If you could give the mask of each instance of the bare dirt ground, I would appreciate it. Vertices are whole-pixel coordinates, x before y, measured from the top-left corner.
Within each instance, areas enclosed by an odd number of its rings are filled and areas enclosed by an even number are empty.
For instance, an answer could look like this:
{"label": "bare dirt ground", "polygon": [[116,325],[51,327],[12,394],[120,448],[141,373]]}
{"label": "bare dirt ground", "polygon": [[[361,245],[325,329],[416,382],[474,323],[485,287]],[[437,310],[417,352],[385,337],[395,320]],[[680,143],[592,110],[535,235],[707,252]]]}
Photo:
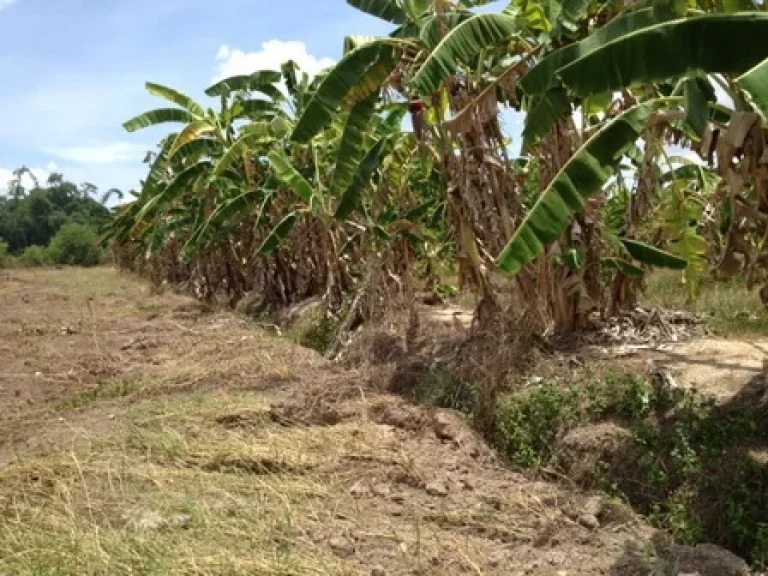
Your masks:
{"label": "bare dirt ground", "polygon": [[[365,375],[329,364],[314,353],[267,334],[244,319],[172,294],[153,295],[141,281],[108,269],[0,272],[0,525],[0,574],[300,574],[429,574],[636,575],[697,573],[703,576],[747,574],[745,563],[713,546],[683,547],[673,544],[617,502],[508,470],[454,412],[424,410],[368,385]],[[735,359],[747,374],[763,365],[751,357]]]}

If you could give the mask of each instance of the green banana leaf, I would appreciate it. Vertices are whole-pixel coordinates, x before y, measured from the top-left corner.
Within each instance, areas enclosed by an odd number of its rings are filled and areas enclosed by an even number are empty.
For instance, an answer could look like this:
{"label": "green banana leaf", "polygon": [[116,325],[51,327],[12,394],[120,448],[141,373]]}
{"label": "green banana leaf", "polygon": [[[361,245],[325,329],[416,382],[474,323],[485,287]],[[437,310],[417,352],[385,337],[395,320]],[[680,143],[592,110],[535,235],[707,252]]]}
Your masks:
{"label": "green banana leaf", "polygon": [[614,269],[630,277],[642,277],[645,273],[642,268],[636,266],[630,262],[621,258],[615,257],[605,257],[600,260],[602,267]]}
{"label": "green banana leaf", "polygon": [[190,159],[214,156],[221,148],[221,143],[212,138],[199,138],[185,144],[176,150],[173,158],[177,158],[183,161]]}
{"label": "green banana leaf", "polygon": [[557,75],[557,71],[564,66],[586,55],[607,43],[657,23],[658,21],[651,8],[630,12],[616,18],[581,41],[559,49],[547,55],[520,80],[520,87],[529,95],[542,95],[550,89],[560,86],[560,81]]}
{"label": "green banana leaf", "polygon": [[345,55],[355,49],[378,39],[379,38],[375,36],[365,35],[364,36],[358,35],[353,35],[351,36],[346,36],[344,39],[344,43],[343,54]]}
{"label": "green banana leaf", "polygon": [[758,64],[737,79],[736,82],[749,96],[753,104],[762,114],[764,118],[768,118],[768,57]]}
{"label": "green banana leaf", "polygon": [[395,0],[347,0],[347,3],[361,11],[389,22],[398,25],[405,23],[407,19],[407,15],[401,8]]}
{"label": "green banana leaf", "polygon": [[170,133],[158,154],[152,162],[150,169],[139,197],[139,202],[156,191],[158,187],[165,186],[165,179],[169,161],[169,154],[170,148],[178,135],[177,133]]}
{"label": "green banana leaf", "polygon": [[243,118],[248,118],[256,120],[265,118],[265,116],[270,117],[278,114],[278,109],[275,104],[271,101],[259,99],[250,99],[237,102],[233,107],[232,119]]}
{"label": "green banana leaf", "polygon": [[559,77],[572,93],[581,98],[611,90],[620,90],[636,83],[659,81],[698,72],[739,74],[749,70],[768,56],[768,14],[752,13],[716,14],[687,18],[661,23],[618,38],[605,44],[558,70]]}
{"label": "green banana leaf", "polygon": [[196,121],[195,116],[185,109],[175,108],[162,108],[149,111],[139,115],[127,121],[123,125],[124,129],[129,132],[133,132],[143,128],[171,122],[182,123],[186,124]]}
{"label": "green banana leaf", "polygon": [[203,120],[200,120],[189,123],[179,134],[175,139],[169,153],[171,157],[175,156],[179,149],[185,145],[197,139],[204,134],[207,134],[215,131],[217,128],[207,121]]}
{"label": "green banana leaf", "polygon": [[491,14],[476,15],[462,22],[445,36],[429,56],[413,78],[412,85],[421,95],[429,95],[438,90],[445,79],[454,74],[461,64],[472,64],[472,60],[485,50],[490,49],[513,37],[517,30],[515,18],[504,14]]}
{"label": "green banana leaf", "polygon": [[445,30],[452,30],[461,23],[473,17],[475,13],[465,10],[460,10],[438,15],[427,16],[422,22],[420,28],[419,37],[426,47],[431,50],[436,48],[446,35]]}
{"label": "green banana leaf", "polygon": [[203,224],[196,229],[182,249],[186,257],[188,258],[198,251],[201,246],[201,241],[203,241],[211,228],[222,224],[229,221],[238,214],[244,213],[248,207],[261,196],[261,191],[248,191],[224,202],[213,211]]}
{"label": "green banana leaf", "polygon": [[299,218],[300,212],[296,211],[289,214],[282,219],[271,231],[258,250],[258,254],[263,255],[269,255],[279,248],[292,231],[296,224]]}
{"label": "green banana leaf", "polygon": [[205,114],[204,109],[191,98],[176,90],[156,83],[148,82],[145,84],[147,91],[154,95],[165,99],[187,110],[199,118],[202,118]]}
{"label": "green banana leaf", "polygon": [[261,70],[248,75],[239,75],[224,79],[216,83],[205,90],[206,95],[211,96],[220,96],[226,91],[230,93],[241,91],[259,91],[267,93],[263,90],[271,88],[279,94],[279,92],[273,85],[281,80],[282,76],[281,72],[270,70]]}
{"label": "green banana leaf", "polygon": [[207,161],[201,161],[191,166],[178,174],[170,184],[159,194],[150,199],[139,211],[136,218],[137,225],[147,217],[152,217],[163,206],[172,202],[203,176],[209,172],[212,166],[211,162]]}
{"label": "green banana leaf", "polygon": [[265,132],[253,130],[249,132],[245,132],[227,151],[219,160],[214,167],[213,174],[214,178],[223,176],[226,171],[238,160],[242,158],[242,154],[246,151],[257,145],[274,141],[274,137],[269,134],[269,126],[267,125]]}
{"label": "green banana leaf", "polygon": [[684,259],[667,252],[646,244],[625,238],[620,238],[622,243],[632,257],[639,262],[651,266],[661,268],[666,268],[678,270],[685,270],[688,266],[688,262]]}
{"label": "green banana leaf", "polygon": [[334,217],[339,220],[345,220],[357,206],[362,192],[370,182],[374,172],[380,165],[384,148],[388,141],[388,138],[383,138],[374,144],[363,159],[353,177],[350,185],[344,192],[340,200],[336,211]]}
{"label": "green banana leaf", "polygon": [[707,127],[709,118],[709,107],[707,86],[711,89],[707,80],[700,78],[689,78],[684,81],[685,115],[685,123],[699,138],[703,137]]}
{"label": "green banana leaf", "polygon": [[663,173],[659,178],[659,184],[665,184],[677,180],[697,180],[701,186],[704,186],[704,172],[702,166],[694,163],[690,163],[674,168]]}
{"label": "green banana leaf", "polygon": [[554,88],[543,95],[534,99],[526,116],[522,135],[523,141],[521,150],[523,154],[528,153],[533,144],[548,133],[560,118],[571,113],[572,107],[566,91],[561,88]]}
{"label": "green banana leaf", "polygon": [[590,3],[590,0],[563,0],[559,19],[567,29],[574,31],[578,30],[578,26],[585,18],[587,16]]}
{"label": "green banana leaf", "polygon": [[385,63],[392,67],[395,65],[394,54],[390,39],[379,39],[359,47],[347,54],[327,75],[320,84],[304,112],[300,118],[291,136],[291,140],[303,143],[307,142],[326,127],[351,91],[360,84],[365,74],[379,63]]}
{"label": "green banana leaf", "polygon": [[305,202],[310,203],[314,192],[312,186],[292,165],[289,159],[284,156],[281,152],[275,151],[270,151],[268,157],[278,179],[287,185],[297,193]]}
{"label": "green banana leaf", "polygon": [[645,104],[630,109],[611,121],[587,141],[571,158],[546,189],[520,225],[512,238],[499,256],[496,263],[504,271],[515,273],[542,254],[546,245],[554,241],[564,232],[576,213],[582,210],[588,198],[597,193],[613,174],[623,154],[634,143],[645,128],[653,110]]}
{"label": "green banana leaf", "polygon": [[366,151],[364,146],[367,131],[375,111],[378,95],[373,95],[354,107],[349,113],[340,142],[330,189],[331,196],[335,196],[348,187],[360,162]]}

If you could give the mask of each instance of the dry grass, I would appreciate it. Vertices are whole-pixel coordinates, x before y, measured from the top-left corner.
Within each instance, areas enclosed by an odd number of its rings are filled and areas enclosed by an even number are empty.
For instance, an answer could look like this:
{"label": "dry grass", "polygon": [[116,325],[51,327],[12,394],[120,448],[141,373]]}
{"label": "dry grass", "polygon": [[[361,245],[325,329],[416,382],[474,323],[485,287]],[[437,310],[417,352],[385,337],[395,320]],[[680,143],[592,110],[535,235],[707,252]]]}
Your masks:
{"label": "dry grass", "polygon": [[311,476],[312,453],[334,439],[304,433],[276,434],[267,430],[258,443],[239,431],[230,431],[215,423],[215,416],[237,409],[262,410],[264,405],[252,395],[202,395],[183,400],[140,403],[128,413],[126,431],[111,438],[81,438],[73,449],[20,464],[0,472],[0,551],[0,574],[324,574],[341,573],[338,561],[326,551],[312,545],[311,526],[329,512],[323,506],[334,487]]}
{"label": "dry grass", "polygon": [[[643,523],[606,525],[593,532],[575,521],[587,497],[566,487],[521,476],[500,466],[483,443],[454,414],[449,434],[430,413],[367,387],[360,374],[327,364],[318,355],[283,339],[270,338],[233,314],[210,311],[179,295],[153,293],[134,279],[106,269],[64,271],[13,271],[0,279],[0,402],[8,408],[0,417],[0,574],[34,576],[104,575],[254,575],[371,574],[373,566],[382,565],[386,574],[509,574],[510,566],[528,574],[592,575],[641,561],[627,551],[644,547],[655,533]],[[296,406],[295,419],[275,418],[277,407]]]}
{"label": "dry grass", "polygon": [[736,279],[729,281],[715,281],[705,277],[701,281],[699,297],[693,302],[688,302],[686,286],[680,283],[680,273],[668,272],[657,272],[650,278],[644,300],[645,303],[671,309],[685,310],[708,318],[710,326],[715,333],[726,336],[768,335],[768,311],[761,302],[757,290],[748,290],[742,280]]}

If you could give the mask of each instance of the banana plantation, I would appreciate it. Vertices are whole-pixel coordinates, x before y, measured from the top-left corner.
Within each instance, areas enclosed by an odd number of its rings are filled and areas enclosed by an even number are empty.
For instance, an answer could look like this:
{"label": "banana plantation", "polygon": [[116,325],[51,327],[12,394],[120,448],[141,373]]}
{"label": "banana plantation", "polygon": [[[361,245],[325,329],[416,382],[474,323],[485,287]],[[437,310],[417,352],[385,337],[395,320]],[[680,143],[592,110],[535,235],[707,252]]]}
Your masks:
{"label": "banana plantation", "polygon": [[[647,273],[660,267],[679,271],[681,286],[693,300],[701,277],[744,277],[768,305],[768,17],[762,0],[555,1],[514,0],[500,12],[488,12],[488,0],[346,0],[355,8],[392,24],[388,37],[342,37],[344,56],[335,66],[312,78],[290,60],[280,69],[223,79],[205,91],[212,101],[202,104],[169,87],[148,82],[146,89],[165,103],[124,123],[129,133],[163,123],[170,132],[147,157],[148,171],[140,189],[105,232],[120,265],[149,274],[156,282],[183,286],[205,300],[235,304],[252,293],[274,308],[320,297],[329,312],[348,311],[367,319],[379,314],[393,295],[411,300],[415,290],[434,288],[447,273],[476,295],[476,325],[527,318],[526,330],[568,332],[589,328],[591,318],[615,315],[635,306]],[[502,117],[509,110],[525,115],[522,135],[505,133]]]}

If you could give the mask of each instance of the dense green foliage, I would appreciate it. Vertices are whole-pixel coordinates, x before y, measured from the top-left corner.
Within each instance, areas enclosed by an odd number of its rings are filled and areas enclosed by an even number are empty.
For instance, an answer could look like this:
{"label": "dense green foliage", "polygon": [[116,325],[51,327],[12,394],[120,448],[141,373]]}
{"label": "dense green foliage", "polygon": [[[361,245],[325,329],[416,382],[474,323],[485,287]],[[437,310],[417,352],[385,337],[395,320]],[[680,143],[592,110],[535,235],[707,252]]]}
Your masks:
{"label": "dense green foliage", "polygon": [[0,196],[0,239],[7,243],[9,252],[17,255],[30,246],[47,246],[63,225],[70,223],[76,223],[97,230],[108,222],[111,212],[102,204],[89,196],[97,190],[91,185],[84,185],[79,188],[73,183],[65,180],[58,174],[53,174],[45,185],[38,185],[27,191],[18,184],[12,184],[8,196]]}
{"label": "dense green foliage", "polygon": [[52,239],[47,251],[48,258],[53,264],[66,265],[93,266],[99,264],[101,257],[101,251],[98,245],[98,238],[95,232],[87,226],[75,223],[68,223],[63,226]]}
{"label": "dense green foliage", "polygon": [[[718,404],[698,392],[647,381],[634,375],[613,373],[601,378],[589,375],[566,384],[542,382],[516,393],[502,394],[487,414],[488,422],[475,422],[515,467],[539,469],[576,465],[581,469],[575,478],[590,487],[598,486],[628,502],[681,541],[689,543],[715,541],[752,559],[758,566],[768,566],[768,470],[750,451],[749,446],[764,446],[768,439],[768,408],[755,400],[754,392],[744,391],[725,404]],[[414,398],[431,404],[463,411],[472,420],[482,413],[477,404],[477,387],[440,372],[429,372],[419,379]],[[600,441],[597,431],[589,434],[587,453],[577,450],[571,456],[563,439],[572,431],[605,422],[615,426],[618,442]],[[592,468],[582,469],[588,460]]]}
{"label": "dense green foliage", "polygon": [[42,267],[51,263],[47,249],[42,246],[33,245],[26,248],[24,250],[16,259],[17,264],[23,267]]}
{"label": "dense green foliage", "polygon": [[8,246],[6,242],[0,240],[0,268],[5,267],[8,263],[10,258],[8,252]]}
{"label": "dense green foliage", "polygon": [[[588,328],[594,320],[632,309],[651,267],[675,269],[690,302],[697,298],[704,277],[743,277],[768,306],[768,189],[765,170],[765,73],[768,54],[768,20],[763,2],[713,3],[704,1],[632,3],[513,0],[498,14],[473,11],[486,1],[435,1],[347,0],[350,5],[393,24],[389,36],[344,38],[344,55],[334,67],[312,78],[287,61],[279,71],[264,70],[222,80],[204,92],[215,99],[215,109],[152,81],[145,88],[166,103],[125,122],[127,132],[163,124],[176,125],[159,143],[141,192],[106,227],[120,264],[149,273],[155,280],[192,288],[199,297],[234,304],[257,293],[260,311],[318,297],[334,323],[322,318],[304,342],[333,353],[345,332],[385,308],[393,295],[412,299],[416,281],[434,290],[443,282],[436,270],[450,270],[478,295],[477,325],[489,333],[518,332],[545,334]],[[493,406],[467,410],[491,418],[484,425],[513,463],[540,468],[552,460],[554,442],[573,425],[612,417],[626,420],[638,444],[641,477],[652,487],[636,504],[658,503],[658,521],[686,540],[698,540],[713,529],[708,517],[696,515],[696,495],[710,495],[715,459],[726,446],[712,436],[716,429],[739,442],[751,438],[697,398],[675,398],[682,418],[675,426],[655,428],[648,424],[662,399],[642,381],[586,392],[541,386],[525,397],[503,397]],[[715,515],[729,526],[721,542],[763,561],[764,541],[750,490]],[[522,157],[513,159],[498,114],[505,107],[524,113]],[[450,390],[431,387],[428,396],[467,409],[477,398],[454,381]],[[709,166],[670,156],[673,145],[696,152]],[[401,128],[409,115],[412,131]]]}
{"label": "dense green foliage", "polygon": [[[484,2],[392,2],[388,0],[347,0],[350,5],[394,25],[387,37],[346,36],[343,57],[335,66],[312,79],[292,63],[220,81],[205,92],[216,99],[216,110],[170,88],[150,81],[145,87],[166,103],[124,123],[129,132],[161,124],[177,125],[160,143],[141,192],[107,229],[125,265],[150,269],[155,279],[197,286],[198,296],[236,302],[253,290],[281,306],[319,295],[337,310],[361,293],[403,290],[403,275],[419,271],[430,285],[440,285],[435,266],[458,271],[462,286],[472,287],[486,306],[499,304],[492,269],[514,275],[515,288],[533,314],[542,316],[538,330],[570,331],[589,326],[590,318],[632,308],[650,267],[679,270],[692,300],[707,269],[746,276],[749,287],[765,284],[768,303],[768,270],[760,257],[768,219],[733,219],[728,210],[742,209],[747,216],[768,206],[756,169],[763,147],[761,108],[766,99],[761,82],[768,50],[768,17],[750,0],[735,6],[697,1],[632,5],[598,2],[572,4],[513,1],[498,14],[473,11]],[[525,112],[522,158],[512,158],[497,114],[505,107]],[[708,168],[697,168],[690,160],[669,158],[669,144],[690,148],[711,161]],[[713,35],[730,43],[727,54],[712,42]],[[401,128],[409,114],[412,132]],[[514,318],[520,311],[496,311]]]}

